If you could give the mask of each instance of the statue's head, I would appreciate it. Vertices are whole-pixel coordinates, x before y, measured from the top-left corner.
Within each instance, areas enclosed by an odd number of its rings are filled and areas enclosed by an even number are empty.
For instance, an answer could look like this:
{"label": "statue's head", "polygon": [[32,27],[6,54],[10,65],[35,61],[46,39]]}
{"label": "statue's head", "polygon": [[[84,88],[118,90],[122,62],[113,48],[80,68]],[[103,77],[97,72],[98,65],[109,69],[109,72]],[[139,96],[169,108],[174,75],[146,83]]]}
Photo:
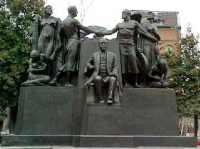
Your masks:
{"label": "statue's head", "polygon": [[100,50],[104,52],[105,51],[107,50],[108,42],[108,40],[104,38],[100,38],[102,39],[99,39],[99,44]]}
{"label": "statue's head", "polygon": [[122,11],[122,19],[127,20],[129,20],[131,15],[131,11],[127,9],[126,9]]}
{"label": "statue's head", "polygon": [[53,11],[53,9],[51,5],[47,5],[44,9],[44,11],[45,15],[50,16],[52,15]]}
{"label": "statue's head", "polygon": [[154,22],[155,16],[156,15],[152,12],[148,12],[147,16],[147,20],[151,21],[149,22]]}
{"label": "statue's head", "polygon": [[138,22],[139,23],[141,23],[142,18],[142,14],[140,13],[133,13],[135,14],[131,14],[131,18],[130,16],[131,20],[134,20]]}
{"label": "statue's head", "polygon": [[77,7],[75,6],[71,6],[69,7],[68,8],[68,14],[72,16],[72,17],[76,17],[78,13]]}

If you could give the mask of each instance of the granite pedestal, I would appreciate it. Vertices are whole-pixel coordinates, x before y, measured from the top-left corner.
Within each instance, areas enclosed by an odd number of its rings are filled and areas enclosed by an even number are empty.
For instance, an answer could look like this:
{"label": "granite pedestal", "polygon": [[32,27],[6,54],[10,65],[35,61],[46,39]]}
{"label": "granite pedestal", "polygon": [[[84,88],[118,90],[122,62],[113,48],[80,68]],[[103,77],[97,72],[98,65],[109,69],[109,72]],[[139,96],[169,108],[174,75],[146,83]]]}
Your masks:
{"label": "granite pedestal", "polygon": [[176,106],[174,90],[168,89],[153,89],[147,88],[140,89],[124,88],[123,95],[120,99],[120,105],[116,105],[110,106],[102,104],[88,104],[86,98],[86,90],[82,88],[51,87],[49,86],[33,86],[31,87],[22,87],[20,93],[17,121],[14,135],[4,136],[2,144],[5,146],[42,145],[61,145],[87,147],[122,147],[145,146],[168,146],[191,147],[196,145],[196,138],[192,137],[182,137],[178,136]]}
{"label": "granite pedestal", "polygon": [[69,88],[65,87],[40,86],[39,86],[32,86],[28,87],[21,87],[18,107],[17,120],[14,135],[6,136],[3,137],[3,145],[46,145],[51,144],[68,145],[72,145],[73,141],[73,135],[79,135],[80,133],[83,102],[84,98],[83,89],[74,87]]}
{"label": "granite pedestal", "polygon": [[82,128],[82,135],[80,139],[80,146],[89,147],[118,147],[145,146],[195,146],[195,138],[191,137],[178,137],[178,119],[176,111],[176,105],[175,94],[173,90],[169,89],[164,89],[144,88],[142,89],[124,88],[123,95],[120,100],[121,105],[115,105],[111,106],[94,104],[87,104],[87,105],[84,111],[84,116]]}

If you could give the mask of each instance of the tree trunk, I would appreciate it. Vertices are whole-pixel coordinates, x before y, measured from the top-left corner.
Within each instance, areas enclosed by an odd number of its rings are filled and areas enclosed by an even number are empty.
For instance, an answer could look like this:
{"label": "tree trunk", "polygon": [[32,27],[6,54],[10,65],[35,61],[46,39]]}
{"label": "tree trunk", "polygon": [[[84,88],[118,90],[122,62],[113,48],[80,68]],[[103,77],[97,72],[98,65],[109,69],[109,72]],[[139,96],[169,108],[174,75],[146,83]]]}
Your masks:
{"label": "tree trunk", "polygon": [[198,135],[198,115],[196,114],[194,114],[194,136],[197,137]]}

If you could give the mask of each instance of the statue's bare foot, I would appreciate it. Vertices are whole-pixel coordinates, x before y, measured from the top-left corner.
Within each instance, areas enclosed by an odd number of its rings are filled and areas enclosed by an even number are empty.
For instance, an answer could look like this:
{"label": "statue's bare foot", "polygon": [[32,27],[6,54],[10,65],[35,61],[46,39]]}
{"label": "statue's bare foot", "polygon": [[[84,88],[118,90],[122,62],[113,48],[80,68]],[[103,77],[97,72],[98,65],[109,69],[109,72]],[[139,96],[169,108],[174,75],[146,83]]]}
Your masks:
{"label": "statue's bare foot", "polygon": [[133,88],[141,88],[141,86],[140,85],[136,83],[136,84],[133,85]]}
{"label": "statue's bare foot", "polygon": [[20,85],[23,86],[29,86],[30,83],[27,81],[25,82],[24,82]]}
{"label": "statue's bare foot", "polygon": [[57,84],[56,81],[53,80],[49,82],[49,85],[54,86],[58,85]]}
{"label": "statue's bare foot", "polygon": [[70,83],[67,83],[63,86],[68,87],[74,87],[74,85]]}
{"label": "statue's bare foot", "polygon": [[110,105],[114,104],[113,103],[113,99],[112,98],[108,98],[107,100],[107,104]]}
{"label": "statue's bare foot", "polygon": [[7,129],[8,130],[4,130],[0,132],[1,135],[9,135],[10,133],[11,132]]}

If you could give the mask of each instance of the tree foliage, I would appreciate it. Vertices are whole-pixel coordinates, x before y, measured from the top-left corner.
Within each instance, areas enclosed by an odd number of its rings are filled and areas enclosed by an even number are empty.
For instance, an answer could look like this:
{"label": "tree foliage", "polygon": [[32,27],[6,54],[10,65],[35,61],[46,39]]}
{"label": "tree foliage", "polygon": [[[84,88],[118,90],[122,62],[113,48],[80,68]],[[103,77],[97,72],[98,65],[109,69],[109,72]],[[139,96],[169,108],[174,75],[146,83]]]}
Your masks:
{"label": "tree foliage", "polygon": [[185,37],[182,37],[180,45],[181,51],[180,55],[176,56],[175,59],[172,57],[173,65],[171,65],[172,74],[170,78],[170,82],[171,86],[172,87],[176,90],[177,100],[177,106],[178,112],[183,114],[185,115],[189,115],[200,114],[200,52],[198,48],[198,36],[195,36],[192,32],[190,27],[188,27],[187,33]]}
{"label": "tree foliage", "polygon": [[27,75],[26,71],[28,67],[29,55],[31,48],[30,44],[31,36],[31,24],[33,20],[34,14],[41,14],[44,4],[43,0],[8,0],[1,3],[0,12],[0,70],[0,114],[2,114],[7,106],[12,106],[16,105],[17,101],[18,93],[21,82],[25,80]]}

